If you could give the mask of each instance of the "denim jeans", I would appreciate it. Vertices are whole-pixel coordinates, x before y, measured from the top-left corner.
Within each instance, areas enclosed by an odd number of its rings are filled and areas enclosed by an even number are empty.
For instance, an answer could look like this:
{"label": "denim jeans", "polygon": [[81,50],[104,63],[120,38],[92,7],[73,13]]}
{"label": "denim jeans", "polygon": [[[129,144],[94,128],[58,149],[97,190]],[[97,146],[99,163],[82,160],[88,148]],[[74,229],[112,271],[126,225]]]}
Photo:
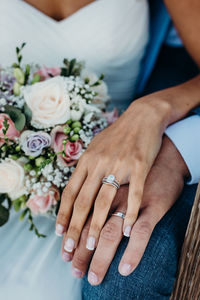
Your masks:
{"label": "denim jeans", "polygon": [[[181,196],[170,210],[166,214],[157,225],[154,230],[141,262],[133,273],[127,277],[121,276],[118,271],[118,266],[128,241],[126,237],[123,239],[118,249],[114,259],[110,267],[102,284],[98,286],[92,286],[88,283],[86,275],[84,278],[82,292],[83,300],[166,300],[170,297],[175,279],[177,270],[178,262],[194,198],[196,189],[196,185],[191,186],[185,186]],[[184,49],[185,48],[176,48],[164,47],[161,52],[154,70],[146,89],[146,94],[178,84],[190,79],[198,73],[198,70]]]}

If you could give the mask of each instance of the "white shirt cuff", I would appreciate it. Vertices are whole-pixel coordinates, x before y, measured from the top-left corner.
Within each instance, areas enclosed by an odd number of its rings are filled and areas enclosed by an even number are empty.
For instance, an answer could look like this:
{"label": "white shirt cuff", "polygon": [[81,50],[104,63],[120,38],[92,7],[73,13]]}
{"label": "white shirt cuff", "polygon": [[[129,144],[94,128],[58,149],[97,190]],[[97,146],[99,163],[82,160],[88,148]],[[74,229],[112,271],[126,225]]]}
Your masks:
{"label": "white shirt cuff", "polygon": [[165,133],[175,145],[178,150],[182,156],[190,172],[191,177],[187,184],[194,184],[199,182],[200,178],[200,116],[194,115],[178,122],[170,126],[166,129]]}

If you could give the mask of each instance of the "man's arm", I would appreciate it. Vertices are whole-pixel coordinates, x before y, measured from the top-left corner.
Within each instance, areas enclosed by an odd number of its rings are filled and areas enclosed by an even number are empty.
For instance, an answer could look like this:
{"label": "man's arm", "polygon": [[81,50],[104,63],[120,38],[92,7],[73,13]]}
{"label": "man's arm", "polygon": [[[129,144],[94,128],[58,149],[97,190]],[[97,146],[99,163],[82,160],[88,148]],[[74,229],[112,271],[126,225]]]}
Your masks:
{"label": "man's arm", "polygon": [[166,6],[176,27],[183,42],[186,48],[196,63],[200,68],[200,39],[199,35],[200,31],[200,0],[164,0]]}

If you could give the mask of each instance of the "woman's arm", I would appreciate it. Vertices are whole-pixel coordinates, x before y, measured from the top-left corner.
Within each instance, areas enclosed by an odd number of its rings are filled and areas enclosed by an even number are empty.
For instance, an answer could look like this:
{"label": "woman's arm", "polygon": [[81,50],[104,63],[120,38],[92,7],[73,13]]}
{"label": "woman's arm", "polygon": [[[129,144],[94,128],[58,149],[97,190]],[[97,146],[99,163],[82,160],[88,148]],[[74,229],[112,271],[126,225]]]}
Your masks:
{"label": "woman's arm", "polygon": [[[158,113],[161,109],[163,118],[163,123],[166,127],[175,122],[187,116],[188,113],[194,108],[200,105],[200,74],[193,79],[183,84],[170,88],[151,94],[137,100],[140,101],[147,102],[152,105],[155,109],[158,108]],[[130,109],[135,107],[135,103],[133,102],[130,107]],[[200,51],[199,54],[200,57]]]}
{"label": "woman's arm", "polygon": [[200,39],[199,35],[200,31],[200,0],[164,0],[166,6],[176,27],[183,42],[186,48],[196,63],[200,68]]}

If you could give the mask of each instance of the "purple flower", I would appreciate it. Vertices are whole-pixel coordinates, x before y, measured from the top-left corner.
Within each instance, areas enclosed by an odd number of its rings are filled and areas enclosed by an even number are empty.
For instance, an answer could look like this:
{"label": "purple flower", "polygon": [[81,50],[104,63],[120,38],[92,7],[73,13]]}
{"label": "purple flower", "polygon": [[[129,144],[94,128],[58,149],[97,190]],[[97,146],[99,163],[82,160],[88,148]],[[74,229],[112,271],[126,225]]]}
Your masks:
{"label": "purple flower", "polygon": [[7,92],[12,93],[13,89],[13,86],[16,80],[16,78],[15,77],[5,73],[1,73],[0,71],[0,79],[1,89],[4,91],[9,91]]}
{"label": "purple flower", "polygon": [[22,150],[24,151],[26,155],[35,157],[39,156],[42,152],[43,149],[50,146],[51,144],[51,136],[48,134],[42,131],[35,132],[31,131],[24,131],[21,136],[20,138],[20,142]]}

